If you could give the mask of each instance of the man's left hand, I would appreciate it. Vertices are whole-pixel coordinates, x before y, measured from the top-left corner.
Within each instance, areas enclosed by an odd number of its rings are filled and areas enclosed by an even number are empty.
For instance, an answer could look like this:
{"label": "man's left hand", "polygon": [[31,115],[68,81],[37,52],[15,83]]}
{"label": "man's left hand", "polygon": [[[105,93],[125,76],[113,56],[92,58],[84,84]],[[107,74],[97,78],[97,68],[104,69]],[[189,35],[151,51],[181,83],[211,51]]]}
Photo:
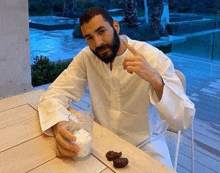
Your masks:
{"label": "man's left hand", "polygon": [[139,76],[146,81],[150,82],[154,89],[160,101],[161,97],[162,98],[164,83],[161,76],[160,75],[156,70],[152,68],[148,62],[146,60],[143,55],[139,53],[136,49],[129,45],[128,44],[127,42],[123,40],[123,45],[124,43],[125,47],[129,49],[129,51],[134,55],[130,57],[125,57],[123,64],[123,68],[127,70],[128,73],[132,74],[133,72],[137,74]]}
{"label": "man's left hand", "polygon": [[128,44],[126,41],[123,41],[123,45],[124,44],[126,48],[128,48],[133,55],[134,56],[129,57],[125,57],[123,64],[123,68],[126,69],[131,75],[134,72],[138,75],[143,79],[149,82],[153,82],[158,76],[158,75],[160,76],[156,70],[154,70],[146,60],[142,54],[141,54],[134,48],[129,45]]}

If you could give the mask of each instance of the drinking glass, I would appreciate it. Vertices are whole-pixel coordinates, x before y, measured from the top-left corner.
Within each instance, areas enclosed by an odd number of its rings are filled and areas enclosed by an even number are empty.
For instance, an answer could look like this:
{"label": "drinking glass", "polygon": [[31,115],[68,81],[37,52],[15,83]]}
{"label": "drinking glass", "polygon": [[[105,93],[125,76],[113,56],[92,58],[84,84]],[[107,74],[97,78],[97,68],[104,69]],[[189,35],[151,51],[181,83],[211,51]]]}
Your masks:
{"label": "drinking glass", "polygon": [[79,160],[83,160],[89,157],[92,151],[92,137],[93,121],[94,119],[93,114],[87,111],[78,111],[77,113],[71,114],[69,116],[69,121],[68,123],[70,127],[70,132],[76,137],[76,141],[74,142],[79,148],[79,152],[77,153],[77,157],[74,157],[74,159]]}

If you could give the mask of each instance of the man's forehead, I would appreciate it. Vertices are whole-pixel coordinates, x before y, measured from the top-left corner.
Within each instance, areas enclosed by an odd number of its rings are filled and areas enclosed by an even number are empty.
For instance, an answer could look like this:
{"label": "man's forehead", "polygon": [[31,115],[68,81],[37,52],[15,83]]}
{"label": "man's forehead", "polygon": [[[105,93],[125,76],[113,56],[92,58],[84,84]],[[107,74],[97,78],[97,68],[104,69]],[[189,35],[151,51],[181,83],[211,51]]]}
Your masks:
{"label": "man's forehead", "polygon": [[88,23],[84,23],[81,27],[81,30],[85,32],[86,31],[91,29],[95,29],[94,30],[102,26],[104,27],[109,24],[102,16],[103,15],[97,15],[93,17]]}
{"label": "man's forehead", "polygon": [[106,22],[105,18],[100,14],[99,15],[95,15],[90,21],[93,19],[97,20],[101,22]]}

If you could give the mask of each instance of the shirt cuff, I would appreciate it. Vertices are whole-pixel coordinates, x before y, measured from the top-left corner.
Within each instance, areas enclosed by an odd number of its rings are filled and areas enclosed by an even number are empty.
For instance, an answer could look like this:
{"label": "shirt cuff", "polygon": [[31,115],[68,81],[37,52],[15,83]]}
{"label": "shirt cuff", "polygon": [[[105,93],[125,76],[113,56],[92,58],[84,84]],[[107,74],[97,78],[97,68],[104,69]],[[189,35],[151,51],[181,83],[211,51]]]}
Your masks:
{"label": "shirt cuff", "polygon": [[52,128],[52,127],[42,132],[44,133],[44,134],[48,136],[54,136],[54,134]]}
{"label": "shirt cuff", "polygon": [[64,111],[66,112],[60,113],[58,114],[60,115],[56,115],[49,117],[51,118],[46,121],[39,123],[41,124],[41,128],[43,133],[49,136],[54,136],[52,129],[53,126],[62,121],[68,121],[68,117],[71,113],[67,110]]}
{"label": "shirt cuff", "polygon": [[179,110],[175,110],[178,109],[180,103],[178,102],[183,101],[185,100],[181,99],[181,95],[176,94],[173,90],[168,87],[170,86],[167,86],[165,80],[164,82],[165,84],[163,90],[163,94],[161,100],[159,100],[153,87],[150,84],[149,92],[150,100],[153,105],[161,112],[163,112],[163,114],[176,116],[177,111],[181,111]]}
{"label": "shirt cuff", "polygon": [[[153,105],[156,105],[159,101],[159,100],[155,91],[152,85],[150,83],[149,92],[150,100]],[[163,94],[161,100],[162,100],[164,94]],[[164,87],[163,89],[163,93],[164,93]],[[165,88],[165,85],[164,86]]]}

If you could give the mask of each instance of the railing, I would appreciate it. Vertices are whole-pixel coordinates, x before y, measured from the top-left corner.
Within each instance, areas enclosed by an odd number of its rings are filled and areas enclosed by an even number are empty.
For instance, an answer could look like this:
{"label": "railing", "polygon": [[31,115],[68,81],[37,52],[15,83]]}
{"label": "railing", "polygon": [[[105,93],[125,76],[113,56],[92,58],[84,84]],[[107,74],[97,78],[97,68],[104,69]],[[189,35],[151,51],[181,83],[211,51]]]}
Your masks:
{"label": "railing", "polygon": [[[189,20],[177,22],[172,23],[173,35],[185,37],[186,41],[182,43],[172,45],[172,53],[181,56],[182,54],[187,55],[187,57],[204,61],[215,62],[219,62],[220,58],[219,53],[219,49],[220,45],[219,42],[220,34],[219,36],[220,30],[220,20],[218,15],[196,14],[197,17],[202,15],[202,19]],[[191,17],[195,16],[195,14],[190,14],[187,16],[191,15]]]}

